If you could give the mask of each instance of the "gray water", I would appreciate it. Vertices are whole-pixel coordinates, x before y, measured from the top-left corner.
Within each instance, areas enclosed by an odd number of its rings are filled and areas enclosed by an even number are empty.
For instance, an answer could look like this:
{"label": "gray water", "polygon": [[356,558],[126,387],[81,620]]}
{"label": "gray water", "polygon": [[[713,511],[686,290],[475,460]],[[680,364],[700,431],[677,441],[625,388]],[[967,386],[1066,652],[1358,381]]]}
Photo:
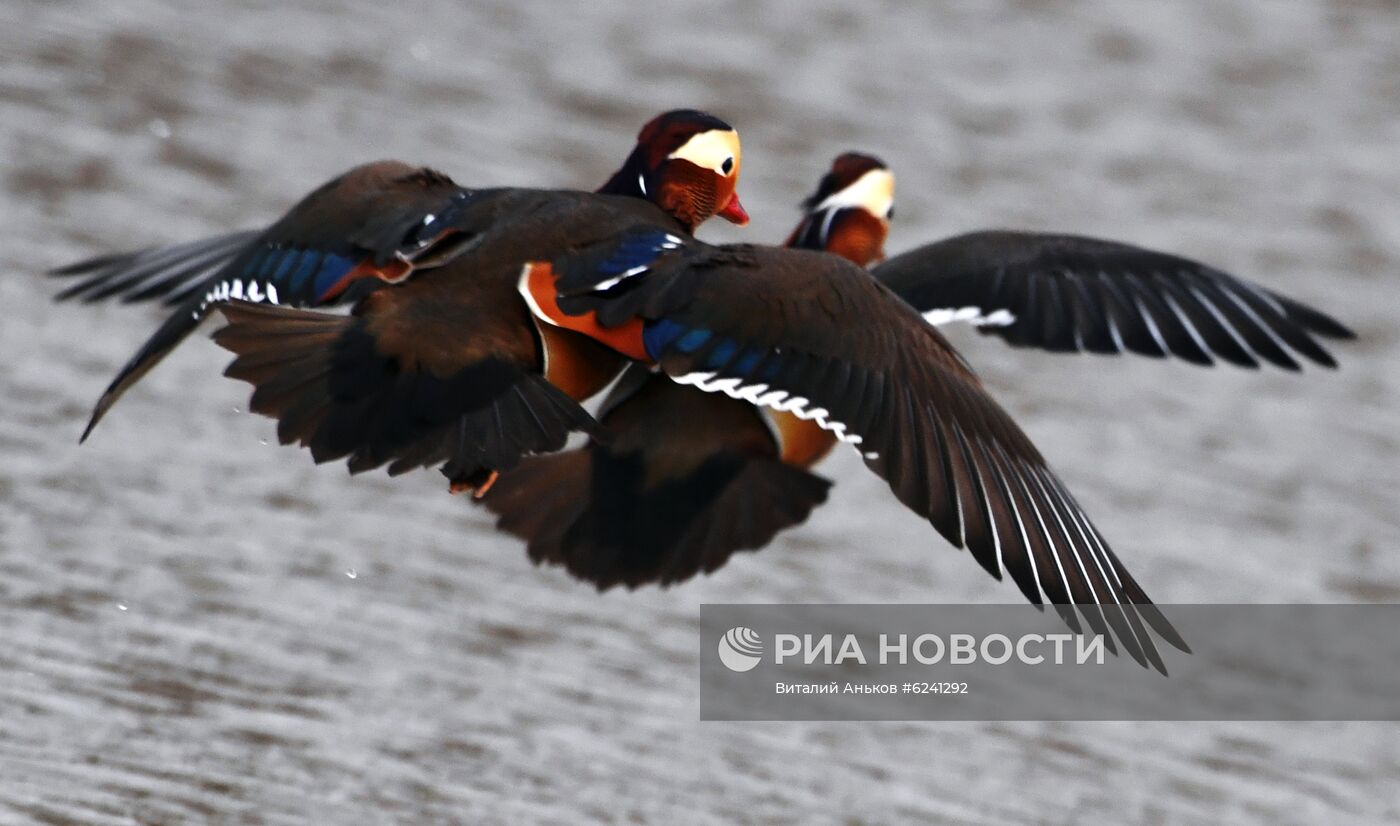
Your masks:
{"label": "gray water", "polygon": [[1017,352],[963,330],[954,339],[1039,444],[1158,602],[1400,602],[1398,305],[1400,289],[1400,8],[1393,2],[1176,2],[977,3],[936,10],[917,3],[739,2],[717,4],[323,3],[3,0],[0,18],[0,231],[8,264],[0,299],[0,823],[899,823],[1328,823],[1400,821],[1400,728],[1393,724],[702,724],[697,721],[696,626],[700,602],[1001,602],[1019,598],[901,508],[851,454],[823,467],[839,483],[828,506],[766,550],[680,588],[599,595],[556,570],[540,570],[434,474],[353,477],[276,443],[271,422],[242,412],[246,387],[219,377],[228,354],[194,338],[123,400],[84,447],[75,442],[92,400],[161,317],[155,308],[55,306],[39,270],[80,256],[257,225],[342,168],[377,156],[432,163],[467,183],[597,186],[620,160],[646,117],[680,104],[711,109],[741,128],[749,229],[707,228],[706,238],[781,240],[796,217],[794,206],[836,152],[854,147],[884,155],[900,176],[893,252],[961,230],[997,225],[1088,232],[1170,249],[1212,262],[1335,313],[1362,336],[1334,349],[1344,368],[1301,374]]}

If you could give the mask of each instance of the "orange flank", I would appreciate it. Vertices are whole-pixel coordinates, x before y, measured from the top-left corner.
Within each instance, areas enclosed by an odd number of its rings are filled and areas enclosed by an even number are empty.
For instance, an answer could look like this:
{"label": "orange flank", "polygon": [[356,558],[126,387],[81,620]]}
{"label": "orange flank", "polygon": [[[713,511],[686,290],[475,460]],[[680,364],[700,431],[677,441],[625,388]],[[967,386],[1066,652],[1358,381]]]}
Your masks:
{"label": "orange flank", "polygon": [[538,320],[536,324],[544,350],[544,373],[546,380],[577,401],[583,401],[598,393],[615,377],[625,362],[616,352],[587,336]]}
{"label": "orange flank", "polygon": [[782,450],[781,458],[784,463],[803,468],[809,468],[825,457],[837,442],[836,436],[821,427],[814,421],[802,419],[791,413],[784,411],[769,411],[777,431]]}
{"label": "orange flank", "polygon": [[519,284],[519,291],[536,317],[549,324],[585,335],[633,359],[647,363],[652,363],[643,343],[643,321],[639,318],[630,319],[619,326],[608,328],[598,323],[595,310],[579,315],[567,315],[558,305],[552,266],[546,262],[535,262],[526,265]]}

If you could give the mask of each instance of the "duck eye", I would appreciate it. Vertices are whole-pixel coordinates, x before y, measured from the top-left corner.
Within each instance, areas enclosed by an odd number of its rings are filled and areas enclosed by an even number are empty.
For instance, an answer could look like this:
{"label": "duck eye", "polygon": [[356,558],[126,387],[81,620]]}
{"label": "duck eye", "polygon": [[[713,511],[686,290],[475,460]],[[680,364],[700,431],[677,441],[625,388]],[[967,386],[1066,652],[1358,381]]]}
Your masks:
{"label": "duck eye", "polygon": [[734,160],[732,156],[726,158],[721,165],[721,171],[726,175],[730,174],[733,170],[734,166]]}

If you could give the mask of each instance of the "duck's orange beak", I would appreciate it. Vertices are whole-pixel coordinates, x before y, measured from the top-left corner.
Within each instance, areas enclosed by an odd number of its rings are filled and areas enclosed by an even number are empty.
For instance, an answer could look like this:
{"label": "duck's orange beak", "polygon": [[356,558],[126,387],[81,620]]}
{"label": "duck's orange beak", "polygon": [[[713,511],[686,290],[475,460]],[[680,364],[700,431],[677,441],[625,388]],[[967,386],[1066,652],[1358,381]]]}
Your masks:
{"label": "duck's orange beak", "polygon": [[742,205],[736,192],[731,195],[728,202],[718,213],[719,216],[739,226],[743,226],[749,223],[750,217]]}

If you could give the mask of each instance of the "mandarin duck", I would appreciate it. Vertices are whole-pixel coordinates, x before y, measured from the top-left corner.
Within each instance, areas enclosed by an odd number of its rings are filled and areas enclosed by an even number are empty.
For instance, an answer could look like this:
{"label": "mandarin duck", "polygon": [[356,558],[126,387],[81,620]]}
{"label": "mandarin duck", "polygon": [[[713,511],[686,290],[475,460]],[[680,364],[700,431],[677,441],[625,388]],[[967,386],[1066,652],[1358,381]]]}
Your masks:
{"label": "mandarin duck", "polygon": [[[503,480],[484,503],[499,515],[499,526],[528,540],[531,558],[556,563],[603,588],[618,584],[670,583],[720,567],[734,551],[762,547],[778,531],[802,521],[825,498],[828,482],[806,471],[836,444],[837,434],[811,417],[788,411],[769,411],[775,428],[764,428],[732,398],[671,384],[634,366],[599,412],[612,437],[606,445],[595,441],[580,450],[531,459]],[[1075,277],[1066,260],[1100,268],[1100,313],[1087,319],[1111,319],[1118,295],[1142,290],[1137,272],[1171,270],[1217,282],[1186,289],[1216,297],[1237,292],[1269,296],[1269,304],[1245,315],[1227,310],[1210,314],[1217,323],[1205,336],[1258,343],[1268,329],[1320,365],[1335,363],[1306,336],[1309,331],[1332,337],[1350,337],[1348,330],[1322,313],[1211,268],[1171,255],[1090,238],[1000,231],[968,234],[929,245],[875,268],[874,275],[914,289],[910,295],[931,322],[979,319],[957,301],[973,292],[968,284],[1003,280],[987,302],[1007,322],[1013,306],[1025,317],[1046,319],[1062,309],[1072,323],[1075,308],[1056,304],[1052,287],[1048,309],[1035,304],[1036,277]],[[851,152],[838,158],[804,207],[808,210],[787,246],[823,249],[862,265],[881,260],[893,206],[893,177],[881,161]],[[1120,324],[1133,331],[1127,341],[1141,342],[1140,326],[1155,329],[1150,316],[1136,328],[1127,322],[1101,321],[1116,330]],[[1173,285],[1167,282],[1158,298],[1136,304],[1141,312],[1170,300]],[[1289,367],[1276,348],[1255,345],[1267,361]],[[1110,251],[1130,255],[1139,267],[1112,266]],[[1137,345],[1129,350],[1153,355],[1187,352],[1179,346],[1154,352]],[[1068,245],[1080,250],[1077,258],[1053,252]],[[1059,339],[1048,334],[1037,340],[1051,350]],[[1252,364],[1227,348],[1232,363]],[[1054,328],[1042,320],[1029,329],[1044,331]],[[951,260],[959,265],[947,271],[939,268]]]}
{"label": "mandarin duck", "polygon": [[[541,321],[583,333],[691,388],[782,413],[818,426],[857,449],[868,468],[884,479],[899,501],[929,521],[952,545],[966,548],[993,577],[1009,576],[1033,605],[1049,604],[1074,631],[1087,626],[1140,663],[1165,671],[1156,637],[1184,651],[1190,649],[1124,566],[1028,437],[986,390],[964,360],[923,316],[859,264],[825,251],[744,244],[712,245],[690,238],[678,243],[663,227],[640,225],[595,244],[525,268],[519,288]],[[827,238],[845,224],[839,211],[863,209],[875,222],[849,220],[853,226],[885,226],[892,203],[892,175],[879,167],[820,200],[838,214],[816,215],[794,234],[794,240]],[[720,563],[741,539],[727,523],[697,524],[698,541],[663,553],[661,563],[627,561],[658,578],[706,569],[705,549],[717,548]],[[773,465],[782,464],[779,444],[770,435],[760,451],[733,443]],[[824,484],[805,494],[807,511],[825,494]],[[678,443],[692,438],[685,424],[675,424]],[[627,570],[605,555],[600,567]],[[633,511],[630,518],[661,519]],[[611,494],[594,488],[601,503]],[[596,517],[578,523],[592,530]],[[610,506],[614,519],[626,511]],[[731,513],[745,513],[730,500]]]}
{"label": "mandarin duck", "polygon": [[[621,358],[590,338],[537,323],[514,288],[523,263],[609,238],[618,228],[640,221],[653,223],[679,244],[701,223],[716,214],[742,225],[748,218],[735,192],[741,161],[737,132],[717,117],[693,110],[674,110],[650,120],[624,164],[596,193],[512,188],[466,189],[439,173],[388,160],[358,167],[314,191],[267,230],[86,261],[55,271],[62,276],[87,276],[60,298],[162,299],[178,308],[120,372],[96,406],[84,439],[118,397],[192,331],[212,308],[221,308],[230,322],[214,338],[237,356],[225,373],[255,385],[249,409],[278,419],[279,440],[308,446],[317,462],[346,458],[353,473],[388,464],[390,474],[440,463],[456,489],[483,486],[522,455],[561,448],[569,432],[597,426],[576,402],[603,387],[621,365]],[[350,316],[297,309],[352,302]]]}
{"label": "mandarin duck", "polygon": [[[633,364],[608,394],[597,414],[608,435],[578,449],[529,458],[501,478],[481,502],[498,516],[497,527],[525,539],[531,560],[559,565],[601,589],[657,583],[664,586],[719,568],[736,551],[761,549],[780,531],[800,523],[826,498],[831,482],[808,471],[837,441],[827,430],[792,413],[761,410],[749,402],[679,384],[641,364]],[[790,246],[825,249],[863,266],[881,258],[893,205],[894,176],[873,156],[849,153],[839,156],[812,196],[804,201],[805,215],[786,243]]]}

